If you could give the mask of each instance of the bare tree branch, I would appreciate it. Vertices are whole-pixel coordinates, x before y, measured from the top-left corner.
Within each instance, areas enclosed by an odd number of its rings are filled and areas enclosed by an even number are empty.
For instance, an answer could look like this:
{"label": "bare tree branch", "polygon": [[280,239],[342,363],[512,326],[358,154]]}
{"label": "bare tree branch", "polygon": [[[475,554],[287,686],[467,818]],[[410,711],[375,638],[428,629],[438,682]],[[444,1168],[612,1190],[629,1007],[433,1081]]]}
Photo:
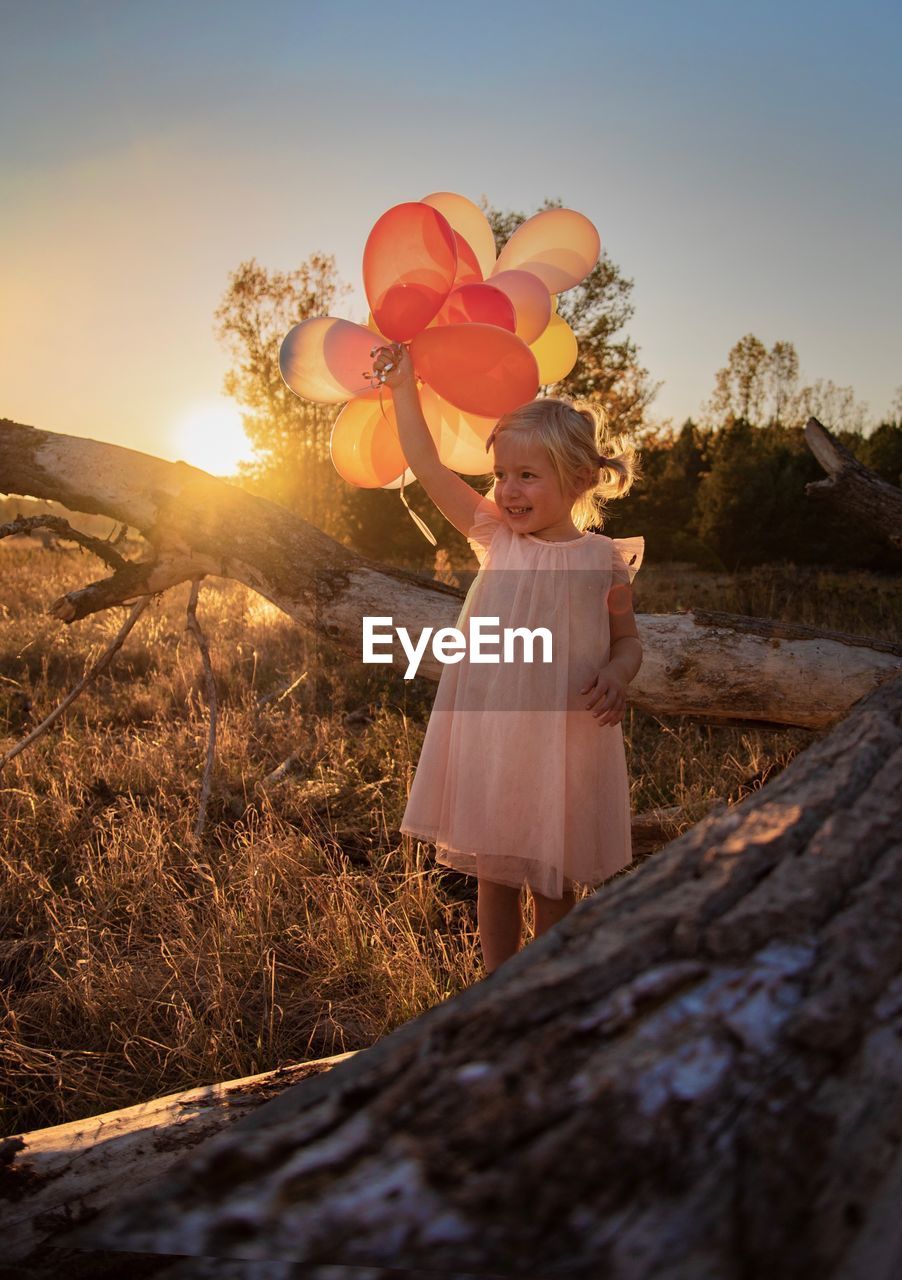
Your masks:
{"label": "bare tree branch", "polygon": [[117,569],[122,568],[127,562],[116,550],[110,541],[93,537],[75,529],[64,518],[47,514],[31,517],[19,516],[13,521],[0,526],[0,538],[28,533],[37,528],[46,528],[52,530],[61,538],[72,541],[93,552],[106,563]]}

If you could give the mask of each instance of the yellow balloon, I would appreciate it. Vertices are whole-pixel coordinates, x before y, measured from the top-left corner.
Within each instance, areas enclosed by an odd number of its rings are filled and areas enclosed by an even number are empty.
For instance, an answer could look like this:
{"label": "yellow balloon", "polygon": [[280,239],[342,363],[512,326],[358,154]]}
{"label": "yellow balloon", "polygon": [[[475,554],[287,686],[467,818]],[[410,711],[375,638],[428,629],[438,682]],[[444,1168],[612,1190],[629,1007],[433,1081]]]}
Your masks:
{"label": "yellow balloon", "polygon": [[552,313],[556,314],[558,313],[559,295],[555,294],[551,294],[550,296]]}
{"label": "yellow balloon", "polygon": [[351,484],[366,488],[381,487],[394,480],[405,470],[407,463],[401,448],[391,394],[387,388],[379,390],[368,391],[349,401],[338,417],[333,427],[330,445],[332,461],[340,475]]}
{"label": "yellow balloon", "polygon": [[438,448],[441,461],[452,470],[465,475],[484,475],[492,470],[491,454],[486,452],[485,444],[497,419],[470,414],[460,410],[441,397],[428,384],[421,387],[420,400],[423,413]]}
{"label": "yellow balloon", "polygon": [[578,347],[576,338],[571,328],[561,316],[554,312],[545,331],[530,347],[538,363],[540,384],[549,385],[558,382],[569,374],[576,362],[578,355]]}

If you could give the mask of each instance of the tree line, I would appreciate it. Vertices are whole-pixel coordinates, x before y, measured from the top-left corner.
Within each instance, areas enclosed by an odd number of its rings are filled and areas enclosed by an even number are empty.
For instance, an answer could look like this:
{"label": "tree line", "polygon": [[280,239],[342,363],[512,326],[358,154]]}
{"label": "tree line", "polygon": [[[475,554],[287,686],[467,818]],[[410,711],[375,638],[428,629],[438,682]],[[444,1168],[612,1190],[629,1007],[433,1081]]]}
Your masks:
{"label": "tree line", "polygon": [[[658,390],[625,328],[634,313],[633,284],[605,252],[585,282],[560,298],[560,312],[577,334],[581,356],[572,374],[549,391],[590,401],[604,410],[611,432],[631,434],[641,447],[641,477],[627,497],[612,503],[604,517],[604,530],[613,536],[643,533],[649,560],[680,560],[727,571],[771,561],[881,569],[899,568],[899,558],[861,530],[825,521],[823,513],[805,498],[804,485],[824,475],[804,441],[803,426],[814,415],[860,460],[893,485],[902,485],[902,388],[892,415],[865,435],[866,411],[850,389],[823,380],[800,386],[798,355],[791,341],[777,340],[770,349],[753,333],[734,344],[696,421],[689,419],[678,429],[648,423],[648,410]],[[282,504],[366,556],[429,571],[437,554],[403,510],[396,490],[358,490],[340,479],[329,460],[329,438],[338,408],[301,402],[283,383],[277,366],[280,342],[292,325],[315,315],[335,314],[350,290],[338,277],[334,256],[316,253],[293,272],[270,271],[253,260],[241,264],[231,275],[215,319],[216,333],[233,360],[223,388],[240,406],[257,459],[241,465],[237,482]],[[417,484],[404,489],[411,507],[425,520],[455,565],[466,567],[472,558],[463,537],[443,518]],[[484,206],[500,248],[527,215]],[[489,475],[466,478],[481,491],[490,485]]]}

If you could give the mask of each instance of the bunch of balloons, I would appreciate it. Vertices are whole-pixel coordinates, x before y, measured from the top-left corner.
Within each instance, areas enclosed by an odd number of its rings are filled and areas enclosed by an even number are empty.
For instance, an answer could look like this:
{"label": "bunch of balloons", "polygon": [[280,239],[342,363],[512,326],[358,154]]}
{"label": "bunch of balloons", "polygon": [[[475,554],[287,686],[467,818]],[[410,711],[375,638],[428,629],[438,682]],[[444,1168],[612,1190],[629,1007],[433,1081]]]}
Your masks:
{"label": "bunch of balloons", "polygon": [[311,318],[296,325],[284,339],[280,352],[280,373],[291,390],[304,399],[326,404],[348,402],[336,420],[331,439],[331,459],[342,477],[359,487],[397,487],[410,476],[401,447],[389,388],[372,386],[372,347],[389,342],[408,344],[420,386],[421,408],[444,464],[462,474],[484,474],[487,469],[485,442],[499,417],[536,397],[539,385],[556,383],[569,373],[577,359],[576,337],[556,309],[556,295],[581,283],[598,261],[601,241],[593,224],[576,210],[553,208],[538,213],[519,226],[496,259],[494,236],[483,211],[465,196],[439,191],[419,201],[397,204],[378,219],[366,242],[363,261],[364,288],[372,311],[367,327],[334,317]]}

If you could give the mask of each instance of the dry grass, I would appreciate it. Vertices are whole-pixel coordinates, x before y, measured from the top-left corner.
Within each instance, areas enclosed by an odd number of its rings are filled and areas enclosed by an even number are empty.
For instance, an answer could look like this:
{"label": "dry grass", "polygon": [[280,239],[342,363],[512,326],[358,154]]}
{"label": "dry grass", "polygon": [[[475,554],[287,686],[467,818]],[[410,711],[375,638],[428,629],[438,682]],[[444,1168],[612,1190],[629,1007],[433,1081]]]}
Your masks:
{"label": "dry grass", "polygon": [[[0,1066],[5,1082],[0,1131],[8,1133],[102,1112],[175,1090],[366,1046],[482,977],[472,881],[436,869],[423,845],[406,851],[397,830],[425,729],[432,689],[356,664],[308,637],[283,615],[241,586],[210,580],[202,585],[198,615],[211,644],[221,708],[216,768],[205,836],[192,836],[208,731],[199,656],[184,628],[188,585],[153,603],[106,674],[53,729],[0,773],[3,822],[0,883]],[[111,640],[122,620],[119,611],[63,627],[43,612],[51,599],[95,576],[95,564],[80,553],[11,540],[0,547],[0,749],[6,749],[51,709]],[[812,740],[808,732],[715,728],[629,712],[625,726],[636,810],[679,803],[694,822],[717,800],[735,801]],[[867,575],[760,570],[727,580],[667,566],[646,567],[635,583],[636,610],[663,611],[699,604],[891,638],[898,634],[899,584]],[[263,789],[261,780],[291,755],[298,764],[281,782]]]}

